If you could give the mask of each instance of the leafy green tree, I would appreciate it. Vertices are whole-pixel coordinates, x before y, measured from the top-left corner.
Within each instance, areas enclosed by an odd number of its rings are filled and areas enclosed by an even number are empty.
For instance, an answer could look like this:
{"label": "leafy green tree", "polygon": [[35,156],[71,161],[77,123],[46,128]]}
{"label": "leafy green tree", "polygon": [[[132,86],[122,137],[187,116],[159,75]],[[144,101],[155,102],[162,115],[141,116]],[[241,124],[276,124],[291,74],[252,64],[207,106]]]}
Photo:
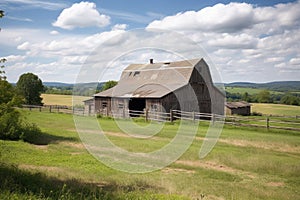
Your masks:
{"label": "leafy green tree", "polygon": [[263,90],[259,92],[257,96],[258,102],[261,103],[269,103],[273,102],[271,100],[271,95],[269,91],[267,90]]}
{"label": "leafy green tree", "polygon": [[36,75],[32,73],[27,73],[21,75],[17,83],[17,90],[19,93],[24,99],[25,104],[34,105],[42,105],[42,98],[40,97],[42,92],[44,91],[44,87],[42,82],[37,75]]}
{"label": "leafy green tree", "polygon": [[242,100],[248,102],[252,101],[251,100],[251,98],[249,94],[247,93],[249,92],[245,92],[242,96]]}
{"label": "leafy green tree", "polygon": [[109,81],[108,81],[103,85],[102,90],[103,91],[104,91],[117,85],[118,82],[116,81],[111,80]]}
{"label": "leafy green tree", "polygon": [[4,67],[5,67],[3,63],[2,65],[1,63],[7,62],[6,61],[6,59],[5,58],[1,58],[0,61],[1,66],[0,64],[0,80],[6,80],[6,76],[3,74],[5,74]]}
{"label": "leafy green tree", "polygon": [[289,93],[286,94],[281,98],[280,103],[290,105],[300,105],[300,99],[297,97]]}

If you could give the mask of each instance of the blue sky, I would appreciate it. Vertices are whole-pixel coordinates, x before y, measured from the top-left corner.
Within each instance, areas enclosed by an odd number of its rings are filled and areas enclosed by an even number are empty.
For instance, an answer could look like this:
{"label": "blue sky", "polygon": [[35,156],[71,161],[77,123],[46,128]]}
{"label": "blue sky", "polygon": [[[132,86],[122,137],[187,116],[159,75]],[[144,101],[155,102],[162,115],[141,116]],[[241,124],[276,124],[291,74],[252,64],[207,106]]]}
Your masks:
{"label": "blue sky", "polygon": [[[0,57],[4,57],[8,60],[5,68],[9,82],[16,82],[22,73],[31,72],[35,73],[44,81],[53,81],[73,83],[82,67],[91,53],[100,46],[104,52],[108,52],[108,46],[103,45],[103,42],[119,34],[125,34],[136,28],[146,29],[151,28],[165,29],[179,33],[201,46],[211,59],[224,82],[246,81],[261,82],[288,80],[299,80],[300,74],[300,2],[283,0],[265,1],[256,0],[250,1],[234,1],[164,0],[142,1],[138,0],[92,1],[83,1],[1,0],[0,9],[5,11],[6,16],[0,20],[0,42],[1,48]],[[164,57],[150,51],[137,54],[125,62],[115,62],[116,67],[112,68],[105,76],[104,80],[113,79],[118,80],[121,70],[130,62],[147,62],[150,57],[160,61],[167,57],[171,62],[174,56]],[[129,37],[119,41],[113,46],[122,52],[122,44],[128,43],[132,44],[143,40],[144,38]],[[159,45],[164,41],[158,38],[155,42]],[[108,61],[97,64],[101,66],[106,65]],[[173,42],[174,48],[178,47],[178,43]]]}

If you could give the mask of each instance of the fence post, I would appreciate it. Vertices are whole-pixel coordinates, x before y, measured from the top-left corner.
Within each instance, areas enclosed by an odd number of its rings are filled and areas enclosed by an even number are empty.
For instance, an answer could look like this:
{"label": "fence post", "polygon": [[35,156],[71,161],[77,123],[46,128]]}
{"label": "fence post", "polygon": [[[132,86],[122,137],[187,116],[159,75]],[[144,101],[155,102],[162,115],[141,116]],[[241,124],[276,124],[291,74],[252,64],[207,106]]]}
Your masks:
{"label": "fence post", "polygon": [[57,111],[59,114],[59,106],[57,104]]}
{"label": "fence post", "polygon": [[148,116],[149,118],[148,113],[148,109],[144,109],[145,117],[145,122],[148,122]]}
{"label": "fence post", "polygon": [[173,112],[174,111],[170,110],[170,122],[173,122]]}
{"label": "fence post", "polygon": [[41,113],[41,108],[42,108],[40,105],[39,110]]}
{"label": "fence post", "polygon": [[267,117],[266,121],[267,125],[267,129],[269,129],[269,117]]}
{"label": "fence post", "polygon": [[49,110],[50,114],[52,111],[52,106],[50,105]]}
{"label": "fence post", "polygon": [[215,114],[213,112],[212,117],[212,121],[214,125],[215,122]]}
{"label": "fence post", "polygon": [[192,115],[193,123],[195,120],[195,112],[193,110]]}

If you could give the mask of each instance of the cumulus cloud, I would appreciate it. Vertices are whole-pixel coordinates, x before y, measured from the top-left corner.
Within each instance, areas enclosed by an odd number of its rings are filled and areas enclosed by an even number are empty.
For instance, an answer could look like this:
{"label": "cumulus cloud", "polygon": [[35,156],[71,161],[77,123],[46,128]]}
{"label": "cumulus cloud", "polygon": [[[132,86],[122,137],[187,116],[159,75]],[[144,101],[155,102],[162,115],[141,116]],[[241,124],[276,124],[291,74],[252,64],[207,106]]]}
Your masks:
{"label": "cumulus cloud", "polygon": [[17,49],[22,50],[28,50],[30,45],[28,41],[23,43],[22,44],[17,46]]}
{"label": "cumulus cloud", "polygon": [[74,4],[70,7],[63,10],[60,14],[57,19],[52,25],[58,27],[65,29],[73,29],[77,27],[81,28],[95,26],[102,27],[106,26],[110,24],[110,17],[99,13],[96,8],[96,4],[91,2],[79,2],[81,3],[76,3]]}
{"label": "cumulus cloud", "polygon": [[127,28],[127,24],[117,24],[113,26],[112,29],[113,30],[125,30]]}
{"label": "cumulus cloud", "polygon": [[217,4],[211,7],[207,7],[202,9],[198,11],[188,11],[183,13],[179,13],[173,16],[168,16],[161,20],[157,20],[149,24],[147,28],[162,28],[176,30],[199,30],[203,31],[226,32],[235,32],[243,30],[252,27],[255,22],[254,14],[252,5],[244,3],[231,3],[226,5],[222,4]]}

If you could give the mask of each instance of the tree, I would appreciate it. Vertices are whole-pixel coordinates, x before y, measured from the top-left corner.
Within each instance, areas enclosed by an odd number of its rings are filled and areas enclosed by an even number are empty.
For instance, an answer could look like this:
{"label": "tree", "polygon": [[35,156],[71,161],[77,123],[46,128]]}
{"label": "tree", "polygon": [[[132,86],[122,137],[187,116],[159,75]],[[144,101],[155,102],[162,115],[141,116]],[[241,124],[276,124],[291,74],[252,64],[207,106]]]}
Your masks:
{"label": "tree", "polygon": [[111,81],[107,81],[104,85],[103,84],[102,91],[104,91],[115,86],[115,84],[116,86],[118,82],[117,81],[109,80]]}
{"label": "tree", "polygon": [[17,83],[17,90],[19,93],[24,99],[25,104],[34,105],[42,105],[42,99],[40,96],[43,91],[44,91],[44,87],[41,80],[40,80],[38,76],[32,73],[27,73],[21,75]]}
{"label": "tree", "polygon": [[281,98],[280,103],[290,105],[300,105],[300,99],[297,97],[289,93],[287,93]]}
{"label": "tree", "polygon": [[1,64],[2,63],[6,62],[6,59],[5,58],[1,58],[0,61],[0,65],[1,63],[0,70],[0,80],[6,80],[6,76],[3,74],[5,74],[4,67],[5,67],[4,64]]}
{"label": "tree", "polygon": [[263,90],[259,92],[257,96],[259,104],[260,103],[271,103],[271,96],[269,91],[267,90]]}

